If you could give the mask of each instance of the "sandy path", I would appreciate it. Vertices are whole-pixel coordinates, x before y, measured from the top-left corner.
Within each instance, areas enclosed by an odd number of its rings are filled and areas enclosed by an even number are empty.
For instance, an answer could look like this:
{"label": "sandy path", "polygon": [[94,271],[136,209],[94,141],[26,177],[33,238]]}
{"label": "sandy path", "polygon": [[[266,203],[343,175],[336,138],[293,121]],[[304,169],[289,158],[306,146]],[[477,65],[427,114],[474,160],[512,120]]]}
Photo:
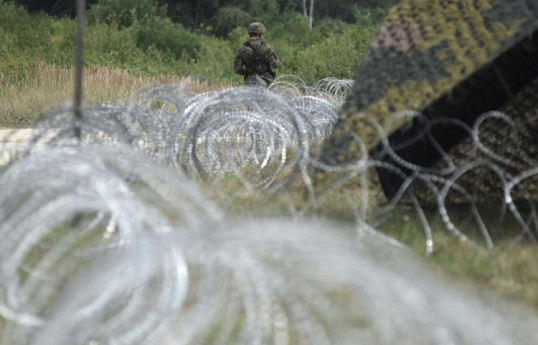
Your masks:
{"label": "sandy path", "polygon": [[[23,150],[33,137],[33,128],[15,129],[0,128],[0,166],[10,162],[14,156],[18,151]],[[45,142],[56,134],[55,130],[43,135],[42,134],[34,147],[35,148],[39,149],[45,145],[40,142]]]}
{"label": "sandy path", "polygon": [[11,142],[26,143],[31,139],[32,135],[32,128],[25,128],[23,129],[0,129],[0,142],[5,143]]}
{"label": "sandy path", "polygon": [[[0,143],[25,143],[29,142],[33,135],[33,128],[13,129],[0,128]],[[38,142],[45,141],[55,135],[55,131],[51,131],[51,132],[41,136]]]}

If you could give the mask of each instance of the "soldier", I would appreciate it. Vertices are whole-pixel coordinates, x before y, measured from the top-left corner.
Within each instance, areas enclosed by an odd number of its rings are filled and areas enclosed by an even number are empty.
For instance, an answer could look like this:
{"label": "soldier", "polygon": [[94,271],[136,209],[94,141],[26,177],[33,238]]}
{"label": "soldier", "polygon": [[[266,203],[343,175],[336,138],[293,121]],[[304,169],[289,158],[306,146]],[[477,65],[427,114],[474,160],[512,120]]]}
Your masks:
{"label": "soldier", "polygon": [[233,71],[238,74],[244,76],[245,85],[259,85],[267,87],[271,84],[274,79],[276,74],[271,69],[280,67],[280,62],[276,54],[270,46],[270,45],[261,39],[262,34],[266,32],[265,26],[259,22],[254,22],[249,25],[248,30],[250,40],[244,43],[238,50],[235,57],[233,67]]}

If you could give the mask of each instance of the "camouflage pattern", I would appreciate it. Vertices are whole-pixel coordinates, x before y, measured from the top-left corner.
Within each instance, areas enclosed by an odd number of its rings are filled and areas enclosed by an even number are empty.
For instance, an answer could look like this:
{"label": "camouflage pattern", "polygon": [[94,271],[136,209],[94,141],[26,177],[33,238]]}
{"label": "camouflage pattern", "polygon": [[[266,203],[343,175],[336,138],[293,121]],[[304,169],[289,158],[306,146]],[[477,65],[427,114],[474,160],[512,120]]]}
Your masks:
{"label": "camouflage pattern", "polygon": [[[251,49],[253,48],[266,60],[271,68],[277,68],[280,66],[280,62],[276,54],[269,44],[264,41],[257,39],[252,39],[249,41],[252,48],[245,45],[241,46],[236,53],[233,65],[233,71],[236,73],[245,77],[245,83],[248,83],[250,79],[248,77],[247,72],[252,61],[256,53]],[[267,83],[266,87],[274,81],[274,77],[271,73],[267,72],[260,75],[260,77]]]}
{"label": "camouflage pattern", "polygon": [[250,24],[249,23],[248,32],[248,33],[263,34],[266,32],[266,28],[265,27],[262,23],[258,22],[254,22]]}
{"label": "camouflage pattern", "polygon": [[[360,158],[366,150],[372,150],[379,145],[382,135],[371,123],[379,123],[388,135],[399,131],[404,132],[416,119],[409,117],[394,120],[395,113],[407,110],[415,110],[436,116],[451,116],[468,106],[465,96],[470,88],[476,95],[474,99],[483,99],[482,108],[489,110],[501,110],[511,113],[509,104],[487,103],[495,95],[480,94],[480,87],[486,90],[493,80],[498,84],[504,84],[494,76],[511,75],[513,70],[529,69],[529,73],[535,73],[538,60],[531,61],[536,55],[529,55],[518,60],[508,56],[507,61],[514,60],[518,63],[505,63],[505,69],[500,74],[493,63],[519,46],[519,51],[529,54],[524,46],[529,42],[529,51],[538,47],[538,0],[400,0],[389,12],[357,72],[351,96],[341,112],[337,123],[330,138],[325,143],[320,158],[322,162],[332,165],[348,164]],[[532,97],[519,101],[520,112],[533,113],[538,107],[538,88],[533,88],[535,77],[519,73],[520,80],[514,82],[518,89],[526,85],[526,93]],[[465,113],[463,120],[474,120],[479,114],[474,114],[471,106]],[[315,179],[320,185],[327,176],[317,175]],[[483,109],[477,106],[476,111]]]}

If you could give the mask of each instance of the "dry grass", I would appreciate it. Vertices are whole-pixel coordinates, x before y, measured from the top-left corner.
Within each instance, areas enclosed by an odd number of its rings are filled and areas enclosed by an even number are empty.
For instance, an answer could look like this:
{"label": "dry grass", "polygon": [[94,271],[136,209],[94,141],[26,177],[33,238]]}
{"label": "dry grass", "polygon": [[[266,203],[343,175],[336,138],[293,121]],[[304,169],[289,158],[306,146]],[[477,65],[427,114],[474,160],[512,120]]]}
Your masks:
{"label": "dry grass", "polygon": [[[538,246],[527,238],[515,243],[516,234],[520,231],[518,226],[507,221],[502,224],[502,235],[495,239],[495,251],[480,250],[458,239],[447,230],[440,220],[437,209],[424,209],[425,215],[429,222],[433,234],[434,252],[424,261],[433,269],[461,285],[469,285],[487,294],[492,293],[528,306],[538,311],[538,269],[536,265],[538,254]],[[375,215],[377,207],[385,203],[379,187],[374,185],[376,179],[369,179],[369,185],[367,221],[381,232],[405,244],[422,257],[426,255],[426,236],[416,211],[411,205],[400,205],[387,214],[383,213],[381,217]],[[326,218],[353,224],[361,206],[363,193],[360,185],[350,181],[346,185],[330,194],[322,201],[315,213]],[[291,188],[287,190],[290,200],[278,195],[266,201],[263,206],[265,212],[285,212],[286,207],[285,203],[292,200],[295,206],[300,207],[303,190]],[[248,213],[255,204],[249,199],[246,203],[236,202],[231,203],[236,209],[242,204],[245,210],[239,214]],[[459,212],[464,219],[468,214],[464,208],[453,208],[450,215],[455,219]],[[465,230],[465,234],[473,238],[474,225],[469,224]],[[488,216],[484,210],[483,216]]]}
{"label": "dry grass", "polygon": [[[424,261],[433,269],[459,285],[471,287],[486,294],[501,296],[518,303],[524,304],[538,311],[538,269],[536,265],[538,254],[538,246],[527,238],[515,243],[516,235],[521,229],[509,221],[502,223],[502,235],[495,239],[495,251],[480,250],[458,239],[447,230],[440,220],[437,209],[424,209],[432,231],[434,248],[433,253]],[[377,207],[385,203],[379,187],[375,187],[376,180],[372,175],[369,184],[367,222],[383,233],[405,244],[422,257],[426,255],[426,236],[416,211],[411,205],[400,205],[380,217],[375,215]],[[304,204],[306,195],[301,183],[287,188],[285,193],[278,193],[265,199],[256,199],[261,195],[254,193],[235,200],[225,199],[219,203],[228,213],[241,216],[254,214],[273,215],[286,214],[290,211],[289,204],[299,208]],[[361,206],[363,193],[361,186],[352,180],[320,200],[319,208],[312,210],[316,215],[353,225]],[[211,189],[215,193],[241,188],[236,184],[229,185],[230,180],[221,180],[222,185],[218,189],[211,185]],[[466,208],[452,207],[450,213],[452,218],[467,218]],[[480,243],[474,234],[475,227],[470,223],[465,229],[466,234]],[[486,211],[482,210],[484,217],[489,216]]]}
{"label": "dry grass", "polygon": [[[0,126],[7,127],[16,127],[27,126],[37,119],[42,112],[51,106],[71,101],[74,93],[74,73],[72,69],[43,63],[39,63],[33,77],[20,80],[12,80],[5,78],[0,79]],[[204,81],[190,80],[177,76],[144,77],[132,75],[124,71],[102,67],[90,67],[85,70],[83,85],[85,104],[96,104],[114,100],[128,100],[135,90],[144,85],[153,84],[175,84],[187,81],[191,90],[196,93],[205,92],[230,87],[230,85],[212,84]]]}
{"label": "dry grass", "polygon": [[515,246],[508,240],[497,243],[497,249],[495,253],[477,251],[457,241],[447,233],[436,232],[436,249],[429,262],[446,275],[454,278],[461,283],[470,283],[486,292],[493,292],[526,305],[538,311],[538,270],[536,266],[536,258],[538,254],[538,246],[529,242],[519,243]]}
{"label": "dry grass", "polygon": [[[533,308],[538,311],[538,271],[535,260],[538,256],[538,246],[527,238],[516,243],[514,231],[509,223],[503,224],[502,231],[505,235],[495,240],[495,251],[479,250],[465,242],[461,242],[441,224],[436,210],[426,210],[425,212],[432,228],[434,250],[426,262],[444,275],[463,285],[471,285],[485,293],[495,293]],[[383,232],[407,245],[421,255],[425,254],[426,238],[416,212],[410,207],[402,205],[391,212],[389,219],[377,228]],[[473,225],[468,225],[466,235],[470,235]],[[453,217],[455,212],[465,212],[460,209],[454,209],[451,214]]]}

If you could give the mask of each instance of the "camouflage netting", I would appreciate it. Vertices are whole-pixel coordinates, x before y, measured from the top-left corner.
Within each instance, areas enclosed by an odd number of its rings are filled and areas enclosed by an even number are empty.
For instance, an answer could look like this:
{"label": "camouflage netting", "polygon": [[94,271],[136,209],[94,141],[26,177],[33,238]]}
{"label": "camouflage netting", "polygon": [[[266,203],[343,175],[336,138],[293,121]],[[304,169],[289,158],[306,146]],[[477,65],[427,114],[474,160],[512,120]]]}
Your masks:
{"label": "camouflage netting", "polygon": [[[533,119],[538,113],[538,2],[534,0],[455,0],[439,1],[401,0],[391,9],[369,51],[358,70],[351,97],[344,107],[332,135],[326,143],[321,156],[321,162],[334,166],[349,165],[361,160],[365,152],[385,166],[376,168],[386,197],[393,198],[405,179],[425,173],[441,176],[443,181],[454,179],[461,164],[484,158],[489,158],[488,173],[473,171],[472,178],[457,181],[465,189],[476,184],[477,178],[485,182],[476,189],[492,191],[488,184],[499,185],[499,181],[521,173],[527,168],[535,166],[538,160],[538,130]],[[521,196],[528,197],[535,183],[519,188]],[[328,175],[319,173],[315,180],[320,185],[327,185]]]}

